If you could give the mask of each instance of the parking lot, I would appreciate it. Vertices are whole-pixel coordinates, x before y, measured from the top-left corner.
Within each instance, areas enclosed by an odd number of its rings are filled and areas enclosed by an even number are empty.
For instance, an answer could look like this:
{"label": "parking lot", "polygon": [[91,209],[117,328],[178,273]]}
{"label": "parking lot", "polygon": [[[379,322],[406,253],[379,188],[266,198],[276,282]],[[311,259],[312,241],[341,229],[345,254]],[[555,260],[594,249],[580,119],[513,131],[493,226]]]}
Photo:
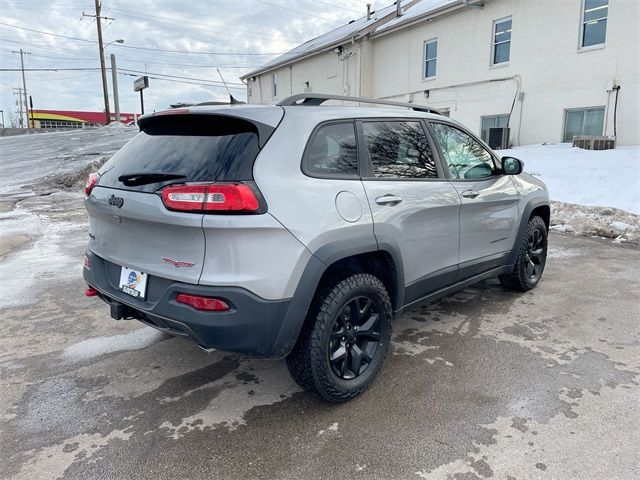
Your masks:
{"label": "parking lot", "polygon": [[[69,274],[36,278],[16,299],[7,298],[12,278],[3,273],[2,335],[0,339],[0,477],[22,479],[85,478],[391,478],[564,478],[626,479],[639,477],[640,335],[638,304],[640,251],[597,240],[552,234],[550,256],[541,286],[526,294],[505,293],[493,279],[430,305],[425,305],[396,319],[392,347],[380,376],[369,391],[350,403],[333,407],[321,402],[312,394],[301,392],[289,377],[283,361],[256,360],[222,352],[208,354],[182,339],[169,337],[134,321],[112,321],[103,302],[82,296],[83,286],[79,266],[84,238],[72,230],[60,258],[78,258],[67,270]],[[29,254],[28,246],[0,264],[5,273],[15,272],[15,261]],[[5,251],[17,251],[15,246],[4,245]]]}

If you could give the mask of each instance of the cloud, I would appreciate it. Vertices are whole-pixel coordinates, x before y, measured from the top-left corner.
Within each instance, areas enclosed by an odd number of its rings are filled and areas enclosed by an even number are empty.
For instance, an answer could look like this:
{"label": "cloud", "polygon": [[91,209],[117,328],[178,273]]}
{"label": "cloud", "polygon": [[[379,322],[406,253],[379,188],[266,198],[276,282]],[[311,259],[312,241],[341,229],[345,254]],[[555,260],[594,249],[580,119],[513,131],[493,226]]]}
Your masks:
{"label": "cloud", "polygon": [[[126,40],[124,45],[113,44],[105,48],[108,66],[110,53],[116,54],[119,71],[124,75],[124,69],[218,81],[217,65],[227,82],[238,83],[240,75],[272,59],[276,55],[254,55],[280,53],[364,14],[366,9],[364,0],[264,0],[210,0],[190,1],[168,0],[103,0],[102,14],[116,19],[102,23],[104,43],[121,38]],[[3,23],[89,40],[85,42],[20,30],[0,25],[0,64],[2,68],[19,68],[19,56],[10,52],[21,48],[32,53],[25,57],[25,68],[99,68],[98,50],[95,21],[87,17],[82,18],[82,12],[93,14],[93,0],[1,0]],[[103,110],[101,78],[97,71],[27,72],[27,88],[37,109]],[[150,88],[145,91],[146,111],[166,108],[169,104],[181,101],[202,101],[227,99],[226,90],[221,86],[192,85],[168,80],[150,79]],[[16,109],[12,89],[22,85],[20,72],[0,72],[0,107],[6,113]],[[139,111],[139,95],[132,90],[133,76],[119,75],[120,107],[123,112]],[[136,50],[129,46],[138,46],[155,49],[188,51],[193,54]],[[235,85],[232,93],[239,98],[246,98],[245,88]],[[108,71],[110,101],[112,106],[111,75]],[[220,52],[214,55],[201,52]]]}

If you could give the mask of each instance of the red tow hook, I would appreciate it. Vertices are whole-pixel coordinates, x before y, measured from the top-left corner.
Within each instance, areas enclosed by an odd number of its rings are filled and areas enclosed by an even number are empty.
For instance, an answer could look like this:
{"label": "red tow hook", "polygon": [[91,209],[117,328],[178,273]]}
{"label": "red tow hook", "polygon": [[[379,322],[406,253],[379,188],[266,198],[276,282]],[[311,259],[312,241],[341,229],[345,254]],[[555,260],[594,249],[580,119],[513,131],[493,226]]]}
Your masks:
{"label": "red tow hook", "polygon": [[90,286],[84,291],[85,296],[89,297],[93,297],[98,295],[98,291],[94,288]]}

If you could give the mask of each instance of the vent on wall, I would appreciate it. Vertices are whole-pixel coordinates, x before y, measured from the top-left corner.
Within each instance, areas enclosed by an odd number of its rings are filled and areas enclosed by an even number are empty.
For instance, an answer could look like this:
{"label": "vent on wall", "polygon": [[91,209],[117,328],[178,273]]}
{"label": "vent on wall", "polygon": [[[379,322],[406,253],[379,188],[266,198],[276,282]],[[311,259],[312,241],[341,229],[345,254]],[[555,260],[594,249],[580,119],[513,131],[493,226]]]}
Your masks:
{"label": "vent on wall", "polygon": [[489,132],[488,143],[489,147],[493,149],[508,149],[509,147],[510,127],[499,127],[497,128],[489,128]]}
{"label": "vent on wall", "polygon": [[573,136],[573,147],[576,147],[589,150],[602,150],[615,149],[616,137],[614,136],[606,136],[585,135]]}

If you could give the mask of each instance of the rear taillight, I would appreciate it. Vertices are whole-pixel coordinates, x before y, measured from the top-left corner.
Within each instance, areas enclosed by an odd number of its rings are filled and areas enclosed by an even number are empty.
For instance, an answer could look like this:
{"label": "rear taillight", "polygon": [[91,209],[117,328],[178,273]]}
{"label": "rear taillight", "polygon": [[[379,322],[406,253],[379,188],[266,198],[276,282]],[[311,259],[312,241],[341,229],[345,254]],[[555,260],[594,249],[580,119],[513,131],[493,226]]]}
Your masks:
{"label": "rear taillight", "polygon": [[84,268],[88,269],[89,271],[91,268],[91,262],[90,258],[86,255],[84,257]]}
{"label": "rear taillight", "polygon": [[91,192],[95,186],[100,176],[96,173],[90,173],[88,177],[84,190],[87,197],[91,194]]}
{"label": "rear taillight", "polygon": [[219,184],[202,184],[167,186],[161,190],[162,199],[165,206],[170,210],[183,211],[193,211],[214,212],[218,211],[237,212],[257,212],[260,208],[260,203],[256,194],[250,186],[245,184]]}
{"label": "rear taillight", "polygon": [[176,298],[176,302],[188,305],[198,310],[205,311],[223,312],[230,310],[230,308],[227,302],[221,299],[217,298],[194,295],[182,293],[179,293]]}

